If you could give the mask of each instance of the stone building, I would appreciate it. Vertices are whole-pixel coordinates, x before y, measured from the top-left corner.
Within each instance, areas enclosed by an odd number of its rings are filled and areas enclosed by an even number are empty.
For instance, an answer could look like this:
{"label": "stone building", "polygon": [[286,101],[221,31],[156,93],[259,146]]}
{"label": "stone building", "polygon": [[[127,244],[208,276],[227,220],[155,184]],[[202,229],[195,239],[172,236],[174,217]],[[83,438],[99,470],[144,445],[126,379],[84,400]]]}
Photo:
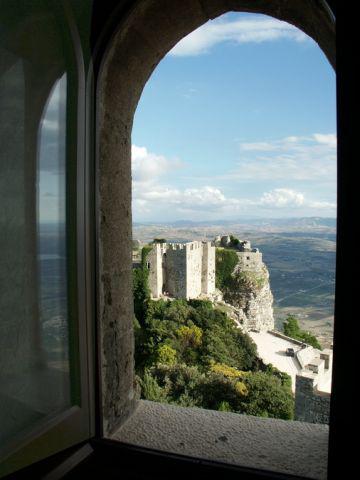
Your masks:
{"label": "stone building", "polygon": [[164,295],[179,298],[197,298],[202,295],[207,297],[215,292],[215,249],[210,242],[203,242],[196,241],[182,244],[172,243],[156,243],[148,254],[146,264],[149,271],[149,286],[152,298],[159,298]]}
{"label": "stone building", "polygon": [[245,270],[249,270],[254,271],[261,270],[264,266],[262,258],[262,254],[258,248],[252,248],[250,241],[246,240],[240,242],[237,249],[238,263],[238,269]]}
{"label": "stone building", "polygon": [[330,416],[331,383],[332,371],[332,352],[329,348],[321,351],[308,347],[306,350],[310,351],[310,357],[304,359],[298,354],[297,358],[302,368],[301,372],[296,376],[295,399],[295,420],[312,423],[318,423],[329,424]]}

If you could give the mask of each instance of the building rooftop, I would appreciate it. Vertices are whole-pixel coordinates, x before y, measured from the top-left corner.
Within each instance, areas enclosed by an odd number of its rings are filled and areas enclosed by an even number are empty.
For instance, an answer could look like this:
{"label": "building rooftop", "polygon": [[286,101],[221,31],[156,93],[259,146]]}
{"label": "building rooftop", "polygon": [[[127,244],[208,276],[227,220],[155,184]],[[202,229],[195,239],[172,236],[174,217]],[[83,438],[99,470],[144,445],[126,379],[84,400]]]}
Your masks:
{"label": "building rooftop", "polygon": [[[290,375],[292,379],[292,391],[295,392],[296,377],[297,373],[302,375],[305,373],[296,356],[293,357],[286,354],[286,350],[290,348],[294,349],[295,354],[299,351],[305,351],[297,341],[292,341],[289,339],[279,337],[270,332],[258,332],[250,331],[249,334],[257,346],[259,357],[267,364],[271,364],[281,371]],[[331,371],[321,375],[317,384],[317,389],[320,391],[330,393],[331,391]],[[312,359],[309,363],[317,365],[324,361],[319,358],[313,356]],[[314,352],[314,354],[320,354],[320,352],[310,347],[306,348]]]}

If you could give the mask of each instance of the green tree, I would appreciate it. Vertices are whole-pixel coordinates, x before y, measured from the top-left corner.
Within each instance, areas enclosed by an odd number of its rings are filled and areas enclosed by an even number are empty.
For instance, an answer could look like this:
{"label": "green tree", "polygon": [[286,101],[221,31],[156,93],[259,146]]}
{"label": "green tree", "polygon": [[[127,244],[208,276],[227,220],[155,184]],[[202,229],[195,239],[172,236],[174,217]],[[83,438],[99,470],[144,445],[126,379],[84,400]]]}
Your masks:
{"label": "green tree", "polygon": [[230,244],[232,247],[236,247],[238,246],[240,242],[238,238],[237,238],[232,235],[230,235]]}
{"label": "green tree", "polygon": [[146,269],[146,260],[149,253],[152,249],[153,248],[151,245],[147,245],[143,247],[141,251],[141,262],[142,268]]}
{"label": "green tree", "polygon": [[237,328],[232,320],[223,312],[215,308],[211,301],[193,300],[156,301],[148,299],[145,303],[145,311],[143,323],[134,320],[136,345],[135,356],[136,371],[140,378],[142,398],[184,406],[190,406],[281,418],[292,418],[293,402],[289,377],[271,366],[266,366],[258,359],[256,346],[249,336]]}
{"label": "green tree", "polygon": [[244,380],[248,390],[248,394],[243,398],[241,406],[242,413],[258,416],[275,418],[279,418],[287,420],[293,419],[294,411],[294,399],[288,387],[282,385],[281,380],[272,375],[267,374],[263,372],[252,372],[244,378]]}
{"label": "green tree", "polygon": [[295,338],[300,335],[300,328],[298,322],[298,321],[294,316],[290,315],[289,315],[285,321],[283,325],[283,330],[285,334],[286,335],[292,338]]}
{"label": "green tree", "polygon": [[147,371],[145,371],[144,375],[139,380],[140,388],[141,386],[142,398],[149,400],[158,402],[162,402],[166,401],[166,394],[165,390],[158,385],[156,378]]}
{"label": "green tree", "polygon": [[238,257],[235,251],[228,249],[216,248],[216,270],[215,268],[216,276],[215,282],[216,284],[216,288],[223,290],[229,282],[232,274],[238,262]]}
{"label": "green tree", "polygon": [[150,290],[148,286],[148,270],[143,268],[134,268],[133,271],[133,289],[134,309],[135,315],[139,322],[143,325],[146,314],[148,302],[150,298]]}
{"label": "green tree", "polygon": [[[168,403],[184,406],[196,406],[209,409],[242,413],[266,417],[289,419],[293,419],[294,400],[290,390],[282,385],[280,379],[263,372],[241,372],[242,379],[227,376],[218,371],[211,371],[203,372],[196,366],[190,366],[183,364],[166,365],[160,364],[146,371],[146,379],[142,384],[142,397],[150,400],[155,398]],[[226,365],[221,366],[226,371]],[[152,381],[148,376],[154,377]]]}
{"label": "green tree", "polygon": [[293,315],[289,315],[285,321],[283,325],[283,330],[286,335],[292,338],[302,341],[307,344],[312,346],[317,349],[322,350],[322,347],[316,337],[308,332],[301,330],[297,320]]}

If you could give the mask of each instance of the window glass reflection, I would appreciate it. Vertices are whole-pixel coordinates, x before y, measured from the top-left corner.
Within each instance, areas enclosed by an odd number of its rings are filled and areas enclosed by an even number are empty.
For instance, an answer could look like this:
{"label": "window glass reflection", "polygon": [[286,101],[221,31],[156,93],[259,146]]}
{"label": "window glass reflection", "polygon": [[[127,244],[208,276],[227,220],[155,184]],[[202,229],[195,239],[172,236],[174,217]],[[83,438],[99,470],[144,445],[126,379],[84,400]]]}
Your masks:
{"label": "window glass reflection", "polygon": [[[0,45],[0,57],[5,61],[0,64],[0,140],[1,147],[0,178],[0,190],[2,201],[0,208],[0,246],[2,254],[0,262],[0,450],[23,436],[25,431],[30,431],[71,406],[69,351],[69,321],[67,302],[66,193],[65,179],[66,111],[67,79],[60,61],[58,71],[49,71],[46,77],[37,70],[40,66],[11,53]],[[45,44],[44,48],[53,48]]]}
{"label": "window glass reflection", "polygon": [[[66,75],[63,75],[53,88],[40,125],[39,136],[38,179],[37,196],[38,250],[39,292],[42,344],[47,361],[47,366],[60,372],[69,373],[68,331],[67,314],[66,248],[66,225],[65,221],[66,205],[65,174],[66,91]],[[59,402],[65,404],[69,402],[68,381],[67,376],[62,375],[58,386]]]}

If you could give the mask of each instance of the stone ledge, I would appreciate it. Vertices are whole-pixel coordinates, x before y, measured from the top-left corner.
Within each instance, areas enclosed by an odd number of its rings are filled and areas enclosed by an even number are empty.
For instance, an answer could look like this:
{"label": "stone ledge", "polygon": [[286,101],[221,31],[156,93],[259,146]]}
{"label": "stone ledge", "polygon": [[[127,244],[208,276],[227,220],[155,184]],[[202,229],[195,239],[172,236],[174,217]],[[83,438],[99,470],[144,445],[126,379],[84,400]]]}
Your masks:
{"label": "stone ledge", "polygon": [[323,480],[327,477],[328,426],[291,421],[263,418],[208,410],[197,408],[185,408],[141,400],[135,412],[110,438],[123,442],[152,449],[231,464]]}

